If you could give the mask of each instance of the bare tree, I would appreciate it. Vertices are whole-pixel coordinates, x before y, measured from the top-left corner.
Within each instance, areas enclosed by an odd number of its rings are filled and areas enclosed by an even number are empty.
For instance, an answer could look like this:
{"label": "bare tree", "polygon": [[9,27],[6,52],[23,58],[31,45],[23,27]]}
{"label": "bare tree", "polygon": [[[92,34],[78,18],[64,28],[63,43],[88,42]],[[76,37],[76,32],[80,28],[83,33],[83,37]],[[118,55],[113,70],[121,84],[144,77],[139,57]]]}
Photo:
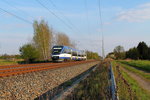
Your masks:
{"label": "bare tree", "polygon": [[52,29],[50,29],[47,23],[43,20],[38,23],[36,20],[33,25],[34,29],[34,34],[33,39],[35,46],[39,51],[40,52],[40,56],[41,60],[48,60],[50,57],[50,49],[52,45]]}
{"label": "bare tree", "polygon": [[73,47],[75,48],[75,43],[72,43],[74,42],[70,40],[70,39],[66,34],[62,33],[57,33],[56,36],[56,44],[59,45],[63,45]]}
{"label": "bare tree", "polygon": [[120,46],[115,47],[114,52],[114,56],[115,54],[116,59],[124,59],[125,57],[125,52],[124,47],[119,45]]}

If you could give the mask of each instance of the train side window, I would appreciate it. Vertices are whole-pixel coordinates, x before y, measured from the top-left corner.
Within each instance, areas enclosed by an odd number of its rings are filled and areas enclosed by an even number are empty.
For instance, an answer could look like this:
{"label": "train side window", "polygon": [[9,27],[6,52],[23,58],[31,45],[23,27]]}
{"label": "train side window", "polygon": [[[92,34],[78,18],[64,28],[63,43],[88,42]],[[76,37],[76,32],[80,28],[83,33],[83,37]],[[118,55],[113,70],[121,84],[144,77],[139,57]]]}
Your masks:
{"label": "train side window", "polygon": [[69,53],[69,48],[67,48],[67,53]]}
{"label": "train side window", "polygon": [[71,54],[71,49],[68,49],[68,54]]}
{"label": "train side window", "polygon": [[75,51],[73,51],[72,55],[75,56],[77,56],[77,52]]}
{"label": "train side window", "polygon": [[73,56],[75,56],[75,52],[73,50],[72,55]]}
{"label": "train side window", "polygon": [[63,53],[67,53],[67,49],[65,48],[63,52]]}
{"label": "train side window", "polygon": [[78,56],[80,56],[80,52],[78,52]]}

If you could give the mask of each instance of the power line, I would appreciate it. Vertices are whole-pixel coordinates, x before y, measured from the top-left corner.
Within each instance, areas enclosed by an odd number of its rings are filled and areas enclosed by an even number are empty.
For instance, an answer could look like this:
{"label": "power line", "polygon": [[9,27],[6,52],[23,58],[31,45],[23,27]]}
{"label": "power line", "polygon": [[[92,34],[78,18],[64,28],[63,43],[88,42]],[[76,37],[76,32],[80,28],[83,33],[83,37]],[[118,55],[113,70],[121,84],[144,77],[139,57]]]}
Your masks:
{"label": "power line", "polygon": [[54,16],[62,22],[62,23],[68,27],[68,28],[73,30],[72,27],[71,27],[63,20],[52,11],[42,3],[41,4],[40,0],[36,0],[40,5],[48,11]]}
{"label": "power line", "polygon": [[18,19],[23,21],[29,24],[31,24],[33,23],[25,19],[14,14],[1,8],[0,9],[1,10],[6,13],[17,18]]}
{"label": "power line", "polygon": [[53,8],[54,6],[57,10],[65,19],[71,26],[76,28],[77,31],[79,31],[76,27],[64,14],[59,10],[58,9],[54,2],[52,0],[48,0],[53,6]]}
{"label": "power line", "polygon": [[53,8],[54,6],[57,10],[68,22],[69,23],[73,26],[74,26],[70,20],[60,11],[59,11],[57,7],[52,0],[48,0],[53,6]]}
{"label": "power line", "polygon": [[14,8],[22,12],[23,13],[27,14],[29,16],[31,16],[29,17],[33,19],[35,18],[24,11],[16,7],[7,1],[5,0],[3,0],[1,1],[5,3],[13,8]]}
{"label": "power line", "polygon": [[99,18],[101,27],[102,37],[102,57],[105,58],[105,54],[104,45],[104,39],[103,28],[103,24],[101,11],[101,0],[98,0],[99,12]]}

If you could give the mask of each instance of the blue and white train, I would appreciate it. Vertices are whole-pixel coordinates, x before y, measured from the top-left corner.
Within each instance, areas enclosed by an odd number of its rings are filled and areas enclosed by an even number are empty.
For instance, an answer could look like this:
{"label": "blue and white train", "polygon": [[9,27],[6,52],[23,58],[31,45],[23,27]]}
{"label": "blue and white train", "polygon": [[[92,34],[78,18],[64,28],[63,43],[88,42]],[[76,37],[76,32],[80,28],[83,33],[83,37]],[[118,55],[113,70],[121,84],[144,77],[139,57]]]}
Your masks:
{"label": "blue and white train", "polygon": [[86,60],[87,59],[85,51],[78,50],[67,46],[53,46],[52,51],[52,56],[51,57],[53,61],[61,61],[76,60],[77,61],[78,59],[78,61],[82,60]]}

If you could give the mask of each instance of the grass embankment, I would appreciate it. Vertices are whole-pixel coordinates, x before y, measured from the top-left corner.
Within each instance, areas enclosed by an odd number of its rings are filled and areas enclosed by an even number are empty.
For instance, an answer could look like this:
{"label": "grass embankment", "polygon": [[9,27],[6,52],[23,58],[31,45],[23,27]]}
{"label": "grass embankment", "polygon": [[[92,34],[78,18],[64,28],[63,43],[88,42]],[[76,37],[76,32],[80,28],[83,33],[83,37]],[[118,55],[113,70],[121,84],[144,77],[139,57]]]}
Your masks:
{"label": "grass embankment", "polygon": [[18,62],[16,61],[6,60],[0,59],[0,66],[7,65],[11,65],[18,64]]}
{"label": "grass embankment", "polygon": [[129,61],[118,61],[124,64],[126,64],[134,67],[141,70],[148,72],[150,72],[150,61],[144,60],[133,60]]}
{"label": "grass embankment", "polygon": [[108,78],[109,80],[108,72],[108,68],[107,64],[100,64],[100,65],[94,72],[90,72],[92,73],[85,79],[78,84],[78,85],[70,95],[68,96],[67,97],[65,100],[73,100],[71,99],[76,100],[109,100],[110,98],[109,83]]}
{"label": "grass embankment", "polygon": [[149,93],[140,87],[137,81],[136,81],[132,78],[125,72],[121,70],[120,69],[121,66],[118,66],[118,65],[115,61],[111,64],[113,64],[113,70],[115,75],[117,87],[117,92],[120,100],[149,100],[150,96]]}
{"label": "grass embankment", "polygon": [[[150,81],[150,74],[145,72],[138,69],[137,69],[134,67],[134,63],[136,63],[135,65],[137,66],[139,66],[139,65],[136,65],[136,64],[138,64],[138,62],[142,63],[140,65],[144,67],[138,67],[138,68],[143,68],[143,69],[146,68],[146,67],[150,63],[150,61],[148,62],[148,61],[143,61],[143,64],[142,61],[117,61],[118,64],[120,64],[121,66],[134,73],[135,73],[143,77],[143,78],[145,78],[146,80]],[[144,66],[144,62],[146,62]],[[129,64],[131,62],[131,65]],[[149,67],[150,68],[150,65],[147,68]],[[147,64],[146,63],[147,63]],[[131,66],[132,65],[132,66]]]}

